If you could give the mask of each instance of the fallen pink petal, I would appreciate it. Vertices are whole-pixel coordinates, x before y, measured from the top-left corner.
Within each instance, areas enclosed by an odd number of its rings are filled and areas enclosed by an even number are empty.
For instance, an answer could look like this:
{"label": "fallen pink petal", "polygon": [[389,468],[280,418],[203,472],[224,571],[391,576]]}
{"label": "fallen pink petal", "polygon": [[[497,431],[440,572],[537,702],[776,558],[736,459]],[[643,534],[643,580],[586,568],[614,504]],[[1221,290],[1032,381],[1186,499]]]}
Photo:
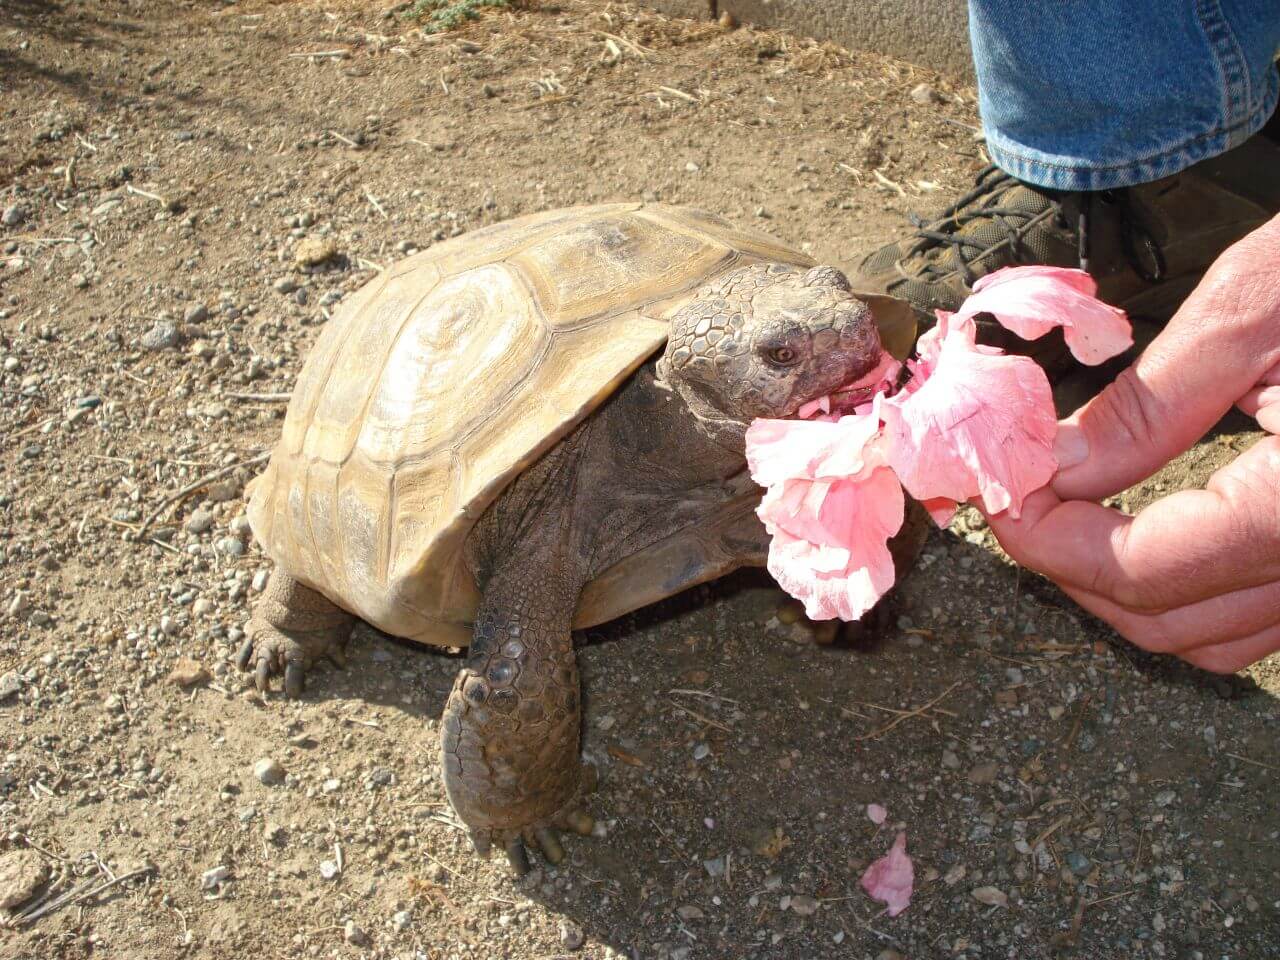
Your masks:
{"label": "fallen pink petal", "polygon": [[914,873],[913,864],[906,850],[906,832],[899,832],[896,837],[894,844],[886,854],[872,863],[862,875],[859,883],[869,896],[886,905],[886,911],[890,917],[896,916],[906,909],[913,893]]}
{"label": "fallen pink petal", "polygon": [[887,812],[885,808],[878,804],[873,803],[866,806],[866,813],[868,817],[874,824],[879,825],[883,824],[887,817]]}
{"label": "fallen pink petal", "polygon": [[1097,365],[1125,351],[1133,344],[1132,329],[1125,312],[1096,298],[1097,285],[1091,276],[1083,270],[1044,266],[1005,267],[981,278],[974,285],[973,292],[954,316],[958,320],[970,319],[982,313],[991,313],[1000,324],[1026,340],[1037,339],[1056,327],[1062,327],[1067,347],[1081,363]]}

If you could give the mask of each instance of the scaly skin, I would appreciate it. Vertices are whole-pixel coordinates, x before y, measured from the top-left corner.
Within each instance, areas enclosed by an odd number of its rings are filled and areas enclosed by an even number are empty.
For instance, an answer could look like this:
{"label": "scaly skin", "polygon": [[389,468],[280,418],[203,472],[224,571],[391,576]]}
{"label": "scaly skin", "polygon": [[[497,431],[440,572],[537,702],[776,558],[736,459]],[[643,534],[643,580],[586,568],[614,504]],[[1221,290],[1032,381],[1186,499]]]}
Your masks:
{"label": "scaly skin", "polygon": [[305,686],[305,671],[321,658],[326,658],[339,667],[345,666],[345,646],[356,619],[324,597],[277,569],[273,573],[248,625],[248,635],[237,656],[237,664],[243,671],[254,665],[256,684],[259,690],[267,690],[270,676],[283,673],[286,693],[292,697],[300,696]]}

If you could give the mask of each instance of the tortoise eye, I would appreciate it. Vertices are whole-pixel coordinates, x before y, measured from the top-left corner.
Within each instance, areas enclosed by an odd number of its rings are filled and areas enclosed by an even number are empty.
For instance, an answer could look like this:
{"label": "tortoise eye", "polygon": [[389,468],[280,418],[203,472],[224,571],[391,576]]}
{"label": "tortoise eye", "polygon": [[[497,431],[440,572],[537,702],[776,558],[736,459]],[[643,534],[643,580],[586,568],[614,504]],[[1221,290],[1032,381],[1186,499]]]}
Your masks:
{"label": "tortoise eye", "polygon": [[793,364],[798,358],[796,351],[790,347],[784,346],[769,348],[766,355],[768,360],[772,363],[779,366],[785,366]]}

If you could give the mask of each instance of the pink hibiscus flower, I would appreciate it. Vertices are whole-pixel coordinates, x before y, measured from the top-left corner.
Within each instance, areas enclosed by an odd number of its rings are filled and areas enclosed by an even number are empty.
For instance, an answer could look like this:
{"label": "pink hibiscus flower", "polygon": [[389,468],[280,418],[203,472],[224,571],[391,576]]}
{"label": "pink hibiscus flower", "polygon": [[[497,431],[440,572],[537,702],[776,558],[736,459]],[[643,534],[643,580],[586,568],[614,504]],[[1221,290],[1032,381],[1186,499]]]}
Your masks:
{"label": "pink hibiscus flower", "polygon": [[1054,326],[1062,326],[1070,349],[1085,363],[1097,363],[1126,349],[1133,341],[1124,313],[1094,299],[1094,281],[1081,271],[1044,267],[1014,267],[983,277],[957,313],[938,312],[938,325],[919,339],[917,358],[907,363],[912,379],[895,393],[900,366],[889,357],[855,384],[801,407],[801,420],[756,420],[747,431],[746,450],[752,477],[767,490],[757,511],[771,537],[768,568],[782,587],[803,602],[810,619],[858,619],[894,584],[894,567],[886,542],[902,527],[905,503],[902,487],[925,506],[939,525],[948,523],[959,501],[980,500],[987,512],[1018,514],[1026,496],[1047,483],[1058,467],[1052,453],[1057,425],[1051,390],[1043,372],[1032,360],[976,344],[975,315],[988,312],[1023,338],[1039,337]]}

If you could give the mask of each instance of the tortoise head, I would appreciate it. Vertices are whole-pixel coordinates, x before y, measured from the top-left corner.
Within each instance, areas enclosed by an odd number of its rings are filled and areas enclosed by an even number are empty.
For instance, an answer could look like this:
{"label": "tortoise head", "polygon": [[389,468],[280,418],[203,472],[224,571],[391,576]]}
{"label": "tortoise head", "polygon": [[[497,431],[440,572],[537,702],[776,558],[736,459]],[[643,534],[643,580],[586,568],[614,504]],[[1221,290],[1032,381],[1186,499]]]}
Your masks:
{"label": "tortoise head", "polygon": [[803,404],[849,385],[874,369],[881,360],[882,347],[871,309],[851,293],[849,282],[841,272],[827,265],[808,269],[777,263],[752,265],[727,274],[705,287],[673,316],[667,348],[658,363],[659,378],[678,392],[707,431],[722,441],[740,441],[751,421],[757,417],[782,418],[794,415]]}

